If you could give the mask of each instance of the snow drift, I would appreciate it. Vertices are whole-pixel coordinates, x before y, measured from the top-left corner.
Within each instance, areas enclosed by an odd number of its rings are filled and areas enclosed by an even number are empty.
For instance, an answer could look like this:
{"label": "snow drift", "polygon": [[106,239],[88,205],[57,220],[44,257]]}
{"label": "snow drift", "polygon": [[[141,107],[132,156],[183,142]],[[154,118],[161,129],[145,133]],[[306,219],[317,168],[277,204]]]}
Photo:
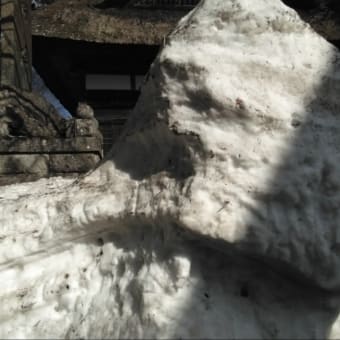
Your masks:
{"label": "snow drift", "polygon": [[3,303],[0,311],[1,337],[140,338],[200,337],[219,338],[322,338],[339,336],[338,323],[340,276],[339,236],[340,162],[339,156],[340,60],[338,51],[318,35],[280,0],[205,0],[180,22],[175,31],[164,41],[165,45],[150,71],[140,99],[123,135],[106,160],[90,174],[75,181],[54,179],[3,188],[0,197],[0,222],[1,296]]}

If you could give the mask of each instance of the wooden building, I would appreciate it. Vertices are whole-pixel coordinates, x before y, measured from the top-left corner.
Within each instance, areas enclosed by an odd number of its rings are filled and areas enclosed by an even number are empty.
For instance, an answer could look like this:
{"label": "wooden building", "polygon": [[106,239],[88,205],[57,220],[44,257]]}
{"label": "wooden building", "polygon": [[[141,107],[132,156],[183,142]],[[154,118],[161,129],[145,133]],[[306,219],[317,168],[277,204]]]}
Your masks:
{"label": "wooden building", "polygon": [[75,112],[78,101],[85,101],[93,107],[104,138],[104,152],[108,151],[119,134],[129,114],[135,105],[139,95],[142,82],[152,62],[158,53],[159,47],[165,37],[173,28],[178,20],[197,4],[199,0],[140,0],[134,1],[120,0],[88,1],[70,1],[58,0],[53,3],[34,11],[32,28],[33,36],[33,64],[48,86],[71,113]]}

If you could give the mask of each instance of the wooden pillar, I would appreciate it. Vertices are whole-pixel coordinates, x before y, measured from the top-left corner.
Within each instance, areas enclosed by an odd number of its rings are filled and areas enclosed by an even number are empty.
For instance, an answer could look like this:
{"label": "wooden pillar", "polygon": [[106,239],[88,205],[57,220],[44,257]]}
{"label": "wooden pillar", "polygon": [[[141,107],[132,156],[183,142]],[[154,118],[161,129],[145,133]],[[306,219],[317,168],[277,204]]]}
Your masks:
{"label": "wooden pillar", "polygon": [[31,30],[31,2],[28,0],[0,0],[0,83],[0,87],[7,86],[13,86],[21,90],[30,91],[32,78],[32,53]]}

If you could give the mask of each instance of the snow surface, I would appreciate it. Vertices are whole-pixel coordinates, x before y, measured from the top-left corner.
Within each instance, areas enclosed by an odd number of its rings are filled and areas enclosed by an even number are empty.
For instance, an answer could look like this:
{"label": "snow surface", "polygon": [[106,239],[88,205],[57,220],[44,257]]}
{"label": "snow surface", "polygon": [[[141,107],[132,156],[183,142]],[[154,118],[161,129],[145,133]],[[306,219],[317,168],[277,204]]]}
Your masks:
{"label": "snow surface", "polygon": [[280,0],[205,0],[181,20],[173,34],[165,40],[164,47],[151,69],[140,99],[123,135],[104,162],[91,173],[74,181],[58,178],[2,188],[0,195],[0,268],[2,308],[0,312],[0,337],[141,338],[204,337],[213,338],[340,338],[339,299],[340,276],[339,237],[340,162],[339,157],[340,60],[338,51],[319,36]]}

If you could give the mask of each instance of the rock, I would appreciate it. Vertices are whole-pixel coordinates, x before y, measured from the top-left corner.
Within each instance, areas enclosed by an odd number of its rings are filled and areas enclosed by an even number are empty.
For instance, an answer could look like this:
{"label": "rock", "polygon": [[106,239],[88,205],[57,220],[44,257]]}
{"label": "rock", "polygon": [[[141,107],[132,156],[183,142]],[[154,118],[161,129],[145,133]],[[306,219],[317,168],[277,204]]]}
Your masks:
{"label": "rock", "polygon": [[10,130],[9,126],[12,122],[12,121],[9,117],[4,115],[5,116],[0,116],[0,138],[6,137],[10,136]]}
{"label": "rock", "polygon": [[4,188],[0,195],[0,270],[2,307],[0,311],[1,335],[8,337],[161,338],[319,338],[339,337],[339,221],[340,158],[338,147],[340,97],[340,60],[338,50],[318,35],[291,9],[278,0],[205,0],[179,23],[153,65],[136,108],[123,134],[105,161],[92,173],[73,182],[60,179]]}
{"label": "rock", "polygon": [[84,173],[92,169],[102,158],[102,137],[98,127],[98,122],[94,119],[64,119],[56,108],[49,103],[43,96],[35,92],[31,93],[8,87],[0,91],[0,185],[56,175],[64,175]]}
{"label": "rock", "polygon": [[9,134],[13,137],[57,137],[63,137],[65,134],[67,124],[66,120],[61,117],[54,107],[41,96],[33,92],[21,91],[12,87],[5,87],[0,92],[0,102],[1,116],[8,124],[8,128]]}
{"label": "rock", "polygon": [[77,108],[77,117],[85,119],[93,119],[94,117],[94,112],[91,106],[86,103],[82,102],[79,102]]}

